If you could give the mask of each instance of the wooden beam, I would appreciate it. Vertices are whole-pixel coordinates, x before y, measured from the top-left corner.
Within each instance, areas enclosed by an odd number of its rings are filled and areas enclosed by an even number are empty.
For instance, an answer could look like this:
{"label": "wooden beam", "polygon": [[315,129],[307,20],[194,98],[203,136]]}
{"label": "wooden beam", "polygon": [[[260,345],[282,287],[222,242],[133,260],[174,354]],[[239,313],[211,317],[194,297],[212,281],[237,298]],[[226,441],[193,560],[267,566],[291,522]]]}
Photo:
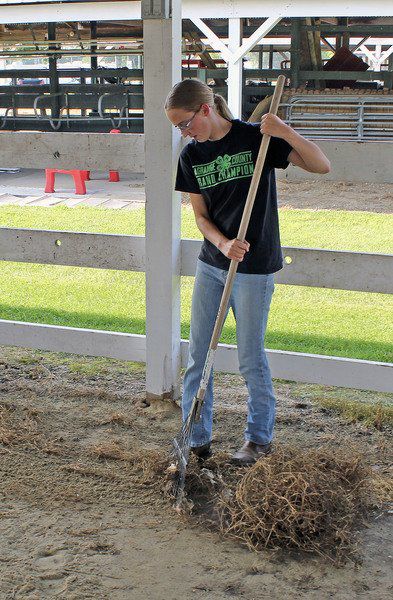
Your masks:
{"label": "wooden beam", "polygon": [[[59,90],[59,76],[57,68],[57,57],[53,54],[49,54],[49,80],[51,99],[51,115],[52,119],[57,119],[60,114],[60,97],[58,96]],[[56,23],[47,23],[48,33],[48,41],[52,42],[56,40]],[[53,49],[56,50],[56,44],[50,43],[48,45],[49,50]],[[58,128],[61,128],[60,123]]]}
{"label": "wooden beam", "polygon": [[[328,49],[334,52],[335,52],[335,47],[331,44],[328,42],[326,38],[321,36],[321,40]],[[365,39],[367,39],[366,37]]]}
{"label": "wooden beam", "polygon": [[[71,69],[62,69],[61,72],[62,77],[68,78],[81,77],[100,77],[104,78],[113,77],[117,77],[128,78],[134,80],[143,80],[143,69],[129,69],[124,67],[120,70],[115,68],[91,69],[83,69],[79,68]],[[21,72],[21,69],[4,69],[0,71],[0,78],[12,78],[20,76]],[[29,76],[47,78],[49,73],[48,69],[39,68],[37,69],[29,69]]]}
{"label": "wooden beam", "polygon": [[290,50],[291,58],[290,79],[292,88],[298,88],[299,84],[300,58],[300,48],[301,26],[299,17],[292,19],[291,32],[291,45]]}
{"label": "wooden beam", "polygon": [[[321,41],[320,32],[314,31],[306,30],[306,32],[309,48],[311,63],[313,70],[317,71],[321,71],[323,66],[322,64],[321,49]],[[315,83],[315,89],[321,89],[325,88],[325,81],[321,80],[317,80]],[[310,18],[312,17],[307,17],[305,20],[306,26],[310,26],[315,23],[315,19]]]}

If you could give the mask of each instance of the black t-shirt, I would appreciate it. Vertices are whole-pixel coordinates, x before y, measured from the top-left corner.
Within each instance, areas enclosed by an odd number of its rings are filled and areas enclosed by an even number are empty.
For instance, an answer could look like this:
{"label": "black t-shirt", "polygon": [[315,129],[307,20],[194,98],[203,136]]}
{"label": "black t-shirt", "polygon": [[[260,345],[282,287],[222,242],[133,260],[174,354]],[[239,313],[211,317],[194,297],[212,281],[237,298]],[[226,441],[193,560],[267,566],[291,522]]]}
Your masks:
{"label": "black t-shirt", "polygon": [[[231,129],[224,137],[216,141],[199,142],[192,140],[180,154],[175,188],[179,191],[199,194],[203,196],[211,220],[229,240],[237,237],[242,215],[248,192],[262,137],[259,125],[233,120]],[[238,266],[238,271],[242,273],[269,274],[277,271],[282,268],[282,259],[279,232],[276,185],[274,168],[286,168],[289,164],[287,159],[292,148],[287,142],[279,138],[272,137],[269,146],[246,236],[246,240],[250,243],[250,249]],[[199,259],[218,268],[228,270],[230,262],[209,240],[204,239]]]}

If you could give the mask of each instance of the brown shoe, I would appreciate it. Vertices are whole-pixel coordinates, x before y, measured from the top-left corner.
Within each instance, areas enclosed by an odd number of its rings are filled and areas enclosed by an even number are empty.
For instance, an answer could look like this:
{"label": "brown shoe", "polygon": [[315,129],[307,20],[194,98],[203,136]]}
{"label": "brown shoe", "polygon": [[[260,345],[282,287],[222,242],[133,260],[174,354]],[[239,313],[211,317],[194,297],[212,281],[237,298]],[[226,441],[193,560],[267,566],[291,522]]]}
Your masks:
{"label": "brown shoe", "polygon": [[201,446],[193,447],[190,448],[191,452],[196,456],[199,461],[203,461],[206,460],[212,456],[211,444],[209,443],[205,444]]}
{"label": "brown shoe", "polygon": [[252,464],[256,462],[260,458],[267,455],[271,452],[271,444],[260,445],[255,443],[251,441],[246,441],[242,447],[231,457],[231,462],[240,466],[244,466]]}

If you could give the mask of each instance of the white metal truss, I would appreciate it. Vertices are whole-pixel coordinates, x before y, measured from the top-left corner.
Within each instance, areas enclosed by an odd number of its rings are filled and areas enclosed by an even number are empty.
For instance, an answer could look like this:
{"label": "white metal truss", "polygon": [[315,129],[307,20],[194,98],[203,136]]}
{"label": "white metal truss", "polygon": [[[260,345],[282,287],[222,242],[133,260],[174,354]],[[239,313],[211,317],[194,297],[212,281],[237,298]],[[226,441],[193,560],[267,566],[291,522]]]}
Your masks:
{"label": "white metal truss", "polygon": [[381,66],[384,62],[393,52],[393,45],[384,52],[381,52],[381,44],[376,43],[374,51],[370,50],[365,44],[360,45],[360,50],[368,57],[375,71],[380,71]]}
{"label": "white metal truss", "polygon": [[242,58],[262,39],[271,31],[280,20],[278,16],[270,17],[248,38],[242,43],[241,18],[229,18],[229,36],[227,45],[216,35],[200,17],[195,16],[191,20],[206,37],[212,48],[220,51],[223,58],[228,64],[228,105],[233,115],[237,118],[241,118],[242,100]]}
{"label": "white metal truss", "polygon": [[201,18],[195,16],[192,19],[193,23],[199,28],[202,33],[204,33],[210,44],[212,48],[221,52],[222,57],[227,63],[231,62],[232,57],[233,53],[229,49],[227,45],[223,43],[217,35],[203,22]]}
{"label": "white metal truss", "polygon": [[267,19],[250,37],[246,39],[243,43],[232,55],[231,60],[235,63],[245,56],[253,47],[265,37],[276,25],[281,19],[281,17],[273,16]]}
{"label": "white metal truss", "polygon": [[[342,2],[342,0],[331,0],[322,4],[316,5],[315,0],[214,0],[182,0],[182,19],[207,18],[239,18],[300,17],[354,17],[358,16],[369,17],[375,17],[392,16],[392,4],[387,0],[376,0],[372,3],[367,0],[357,0],[357,2]],[[55,2],[48,0],[3,0],[0,5],[0,23],[4,24],[66,21],[113,20],[119,18],[123,19],[136,20],[141,19],[141,2],[137,0],[114,2]]]}
{"label": "white metal truss", "polygon": [[[204,33],[212,48],[220,51],[224,60],[230,64],[235,64],[242,58],[263,38],[268,34],[281,19],[281,17],[274,16],[269,18],[248,38],[241,44],[236,40],[232,39],[238,35],[236,30],[232,29],[233,33],[231,37],[231,31],[229,31],[229,43],[233,46],[230,50],[228,46],[198,17],[194,17],[191,19],[198,28]],[[235,21],[235,19],[230,19],[230,23]],[[237,49],[233,49],[235,44]]]}

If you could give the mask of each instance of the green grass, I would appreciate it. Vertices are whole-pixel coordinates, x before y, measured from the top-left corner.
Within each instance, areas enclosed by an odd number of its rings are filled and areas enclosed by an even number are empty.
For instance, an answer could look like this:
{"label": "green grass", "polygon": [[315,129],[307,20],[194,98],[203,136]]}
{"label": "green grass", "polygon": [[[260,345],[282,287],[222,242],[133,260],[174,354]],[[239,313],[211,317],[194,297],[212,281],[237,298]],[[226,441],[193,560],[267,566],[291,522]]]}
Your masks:
{"label": "green grass", "polygon": [[[0,262],[0,319],[14,320],[136,333],[145,333],[145,306],[144,273],[139,273],[46,265]],[[392,337],[393,300],[388,295],[277,285],[269,320],[266,345],[270,348],[393,362]],[[393,251],[392,243],[393,215],[362,212],[293,210],[281,210],[282,243],[286,245],[356,251],[389,253]],[[106,209],[54,207],[49,208],[5,206],[0,208],[0,225],[10,227],[144,235],[144,210],[124,211]],[[190,303],[193,279],[185,276],[182,280],[182,336],[188,338]],[[182,237],[199,238],[191,210],[185,207],[182,212]],[[221,341],[236,343],[234,320],[230,314]]]}
{"label": "green grass", "polygon": [[[286,209],[280,211],[281,233],[283,245],[355,251],[370,252],[393,253],[392,231],[393,227],[393,215],[354,211],[298,210]],[[0,206],[0,223],[2,227],[34,228],[56,230],[144,235],[144,210],[124,211],[83,207],[70,208],[62,206],[49,208],[35,207]],[[196,227],[191,209],[185,206],[182,211],[182,236],[187,238],[201,238],[200,234]]]}
{"label": "green grass", "polygon": [[[393,426],[393,413],[392,398],[391,394],[378,392],[309,384],[291,382],[290,386],[293,397],[299,398],[307,404],[309,402],[335,414],[340,415],[343,419],[352,423],[359,422],[366,426],[373,427],[381,430]],[[285,398],[286,390],[285,390],[287,382],[279,379],[276,383],[279,390],[281,385],[281,396]]]}
{"label": "green grass", "polygon": [[379,402],[374,404],[370,403],[355,401],[347,401],[342,399],[322,398],[317,399],[317,404],[326,409],[338,414],[351,423],[357,422],[361,422],[368,426],[372,426],[381,431],[385,426],[393,426],[393,406]]}

